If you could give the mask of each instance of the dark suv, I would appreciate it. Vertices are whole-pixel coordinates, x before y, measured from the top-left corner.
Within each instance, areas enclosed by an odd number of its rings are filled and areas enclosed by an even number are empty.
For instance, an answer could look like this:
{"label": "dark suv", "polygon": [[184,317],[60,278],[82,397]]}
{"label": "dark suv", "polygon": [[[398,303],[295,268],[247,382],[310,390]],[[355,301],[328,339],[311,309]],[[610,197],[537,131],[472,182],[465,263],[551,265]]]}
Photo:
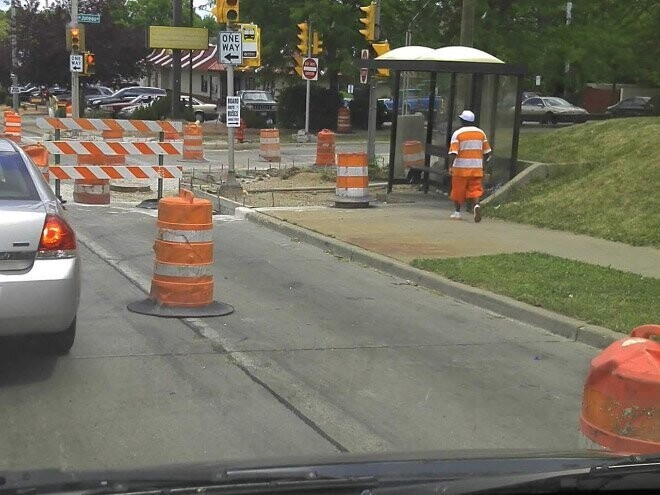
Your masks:
{"label": "dark suv", "polygon": [[239,96],[241,101],[241,107],[254,112],[258,117],[263,117],[268,125],[274,124],[276,120],[277,107],[277,103],[269,91],[257,90],[242,90],[237,92],[237,96]]}

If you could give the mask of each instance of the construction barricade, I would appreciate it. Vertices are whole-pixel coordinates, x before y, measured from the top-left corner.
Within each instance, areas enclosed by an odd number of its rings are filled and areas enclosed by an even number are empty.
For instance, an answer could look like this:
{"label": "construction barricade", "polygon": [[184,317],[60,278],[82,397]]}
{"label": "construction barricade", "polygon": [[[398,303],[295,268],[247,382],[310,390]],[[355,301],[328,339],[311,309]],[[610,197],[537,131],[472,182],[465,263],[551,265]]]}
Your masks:
{"label": "construction barricade", "polygon": [[17,143],[21,142],[22,127],[21,126],[21,115],[10,110],[4,111],[4,133],[6,138],[11,140]]}
{"label": "construction barricade", "polygon": [[154,247],[154,270],[149,299],[129,304],[127,309],[137,313],[165,317],[187,317],[220,316],[232,313],[234,308],[230,305],[213,300],[214,286],[212,271],[214,247],[213,242],[213,232],[212,203],[208,200],[195,198],[192,192],[182,188],[179,196],[160,199],[158,207],[158,232]]}
{"label": "construction barricade", "polygon": [[280,161],[280,148],[279,129],[261,129],[260,134],[260,155],[265,161],[272,162]]}
{"label": "construction barricade", "polygon": [[337,133],[352,133],[351,125],[350,110],[345,107],[340,107],[338,111],[337,124]]}
{"label": "construction barricade", "polygon": [[634,329],[629,338],[622,339],[612,344],[592,360],[588,376],[584,387],[583,400],[580,418],[580,430],[587,439],[604,449],[617,454],[653,454],[660,451],[660,342],[652,339],[660,337],[660,325],[644,325]]}
{"label": "construction barricade", "polygon": [[368,187],[369,187],[368,164],[367,153],[339,153],[337,156],[337,170],[335,203],[335,207],[349,207],[354,208],[369,207],[369,202]]}
{"label": "construction barricade", "polygon": [[[88,204],[108,204],[110,200],[110,180],[133,179],[159,179],[159,193],[162,179],[179,179],[183,176],[180,167],[163,165],[164,156],[181,156],[183,146],[180,141],[171,142],[137,141],[124,142],[114,140],[123,139],[124,132],[143,133],[158,133],[161,138],[167,133],[175,133],[181,131],[181,124],[177,122],[100,119],[46,118],[37,118],[37,126],[42,129],[55,130],[55,141],[44,141],[47,151],[56,156],[56,164],[49,167],[50,175],[56,179],[56,195],[59,195],[59,181],[74,181],[74,201]],[[60,139],[61,130],[93,132],[101,132],[104,140],[78,141]],[[127,155],[149,155],[158,156],[158,165],[126,165]],[[76,156],[77,162],[75,166],[59,164],[59,155]]]}
{"label": "construction barricade", "polygon": [[335,133],[327,129],[323,129],[317,134],[316,166],[335,166],[336,162],[335,155]]}
{"label": "construction barricade", "polygon": [[38,168],[42,174],[47,183],[50,179],[49,172],[49,154],[47,150],[44,145],[38,144],[32,145],[26,145],[22,147],[23,151],[31,158],[34,163]]}
{"label": "construction barricade", "polygon": [[197,123],[188,123],[184,125],[183,136],[183,157],[182,161],[195,162],[202,162],[206,161],[204,157],[203,144],[203,129],[201,125]]}

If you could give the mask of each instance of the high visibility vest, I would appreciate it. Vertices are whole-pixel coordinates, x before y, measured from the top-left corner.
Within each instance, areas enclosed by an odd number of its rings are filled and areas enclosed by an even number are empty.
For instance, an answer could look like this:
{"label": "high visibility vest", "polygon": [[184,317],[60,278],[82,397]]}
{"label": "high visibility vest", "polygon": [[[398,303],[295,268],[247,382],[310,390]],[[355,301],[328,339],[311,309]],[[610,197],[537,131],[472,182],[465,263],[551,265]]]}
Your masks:
{"label": "high visibility vest", "polygon": [[476,126],[466,126],[455,131],[452,136],[448,153],[457,155],[453,165],[452,174],[456,176],[471,177],[479,177],[483,176],[483,161],[484,155],[491,152],[491,148],[484,132]]}

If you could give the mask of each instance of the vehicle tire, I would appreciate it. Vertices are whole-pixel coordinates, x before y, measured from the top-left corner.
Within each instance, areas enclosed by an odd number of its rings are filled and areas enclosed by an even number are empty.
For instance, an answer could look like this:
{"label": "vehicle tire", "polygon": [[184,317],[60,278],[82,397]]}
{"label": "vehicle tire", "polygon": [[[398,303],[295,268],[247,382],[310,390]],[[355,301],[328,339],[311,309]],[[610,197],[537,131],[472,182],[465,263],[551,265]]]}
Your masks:
{"label": "vehicle tire", "polygon": [[542,124],[549,124],[553,125],[557,124],[557,119],[555,115],[550,112],[549,112],[544,115],[544,116],[541,121]]}
{"label": "vehicle tire", "polygon": [[68,354],[75,340],[76,328],[76,316],[68,328],[61,332],[45,334],[39,335],[39,346],[45,354],[61,356]]}
{"label": "vehicle tire", "polygon": [[204,121],[204,113],[202,112],[197,112],[193,115],[195,116],[195,120],[201,123],[205,122]]}

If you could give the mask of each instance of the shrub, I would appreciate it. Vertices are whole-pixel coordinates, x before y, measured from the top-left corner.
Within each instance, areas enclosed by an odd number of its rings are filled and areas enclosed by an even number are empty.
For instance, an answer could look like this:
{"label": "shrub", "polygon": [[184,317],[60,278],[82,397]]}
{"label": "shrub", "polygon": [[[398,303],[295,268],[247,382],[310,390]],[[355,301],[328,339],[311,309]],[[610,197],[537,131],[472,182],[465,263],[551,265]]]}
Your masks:
{"label": "shrub", "polygon": [[[366,87],[356,88],[349,106],[351,114],[351,126],[362,129],[367,129],[368,125],[369,107],[369,88],[367,85]],[[377,128],[381,128],[385,118],[385,107],[380,101],[377,106],[376,123]]]}
{"label": "shrub", "polygon": [[[310,131],[318,131],[325,128],[336,130],[337,114],[341,104],[341,97],[337,91],[324,88],[320,88],[316,85],[312,85],[310,96]],[[304,83],[284,89],[279,99],[277,122],[282,127],[296,129],[304,128],[305,119],[306,87]]]}

